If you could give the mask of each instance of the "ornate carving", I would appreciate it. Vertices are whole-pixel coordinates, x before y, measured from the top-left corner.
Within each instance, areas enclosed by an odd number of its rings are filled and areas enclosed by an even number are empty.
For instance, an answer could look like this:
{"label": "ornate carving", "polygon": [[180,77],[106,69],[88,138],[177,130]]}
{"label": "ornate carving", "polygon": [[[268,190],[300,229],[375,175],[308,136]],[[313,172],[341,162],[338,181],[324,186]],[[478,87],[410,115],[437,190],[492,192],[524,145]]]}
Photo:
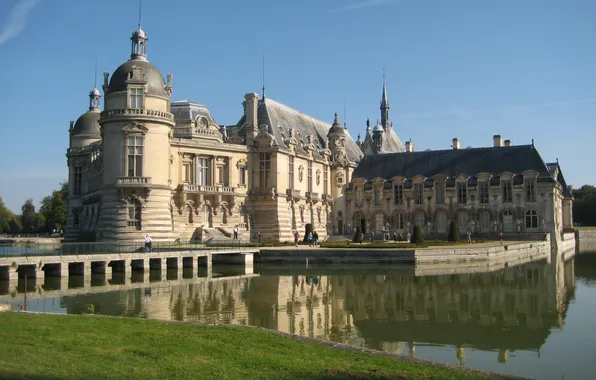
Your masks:
{"label": "ornate carving", "polygon": [[299,182],[303,182],[304,172],[304,167],[305,166],[301,165],[299,167],[299,175],[298,179],[299,177]]}
{"label": "ornate carving", "polygon": [[321,180],[321,170],[319,169],[317,169],[316,174],[316,184],[319,185]]}
{"label": "ornate carving", "polygon": [[299,207],[299,211],[302,224],[303,222],[304,224],[304,215],[305,207],[304,205],[300,205]]}
{"label": "ornate carving", "polygon": [[134,65],[132,66],[132,70],[133,71],[129,72],[129,78],[127,79],[138,80],[143,80],[144,78],[143,71],[142,67]]}

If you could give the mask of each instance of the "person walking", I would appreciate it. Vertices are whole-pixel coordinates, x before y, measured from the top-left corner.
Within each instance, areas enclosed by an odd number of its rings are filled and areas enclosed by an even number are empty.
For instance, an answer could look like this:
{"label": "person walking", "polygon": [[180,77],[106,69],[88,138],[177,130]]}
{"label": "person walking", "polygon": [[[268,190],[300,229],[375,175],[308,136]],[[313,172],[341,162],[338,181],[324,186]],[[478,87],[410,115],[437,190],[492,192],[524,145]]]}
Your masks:
{"label": "person walking", "polygon": [[317,247],[318,243],[318,239],[319,237],[317,232],[315,231],[313,234],[313,246],[316,247]]}
{"label": "person walking", "polygon": [[152,241],[151,237],[147,234],[145,236],[145,253],[151,253],[152,251]]}
{"label": "person walking", "polygon": [[313,236],[312,231],[311,233],[310,231],[307,237],[308,243],[310,248],[311,246],[312,248]]}
{"label": "person walking", "polygon": [[503,234],[502,230],[499,234],[500,245],[501,244],[503,244]]}
{"label": "person walking", "polygon": [[468,230],[467,232],[467,236],[468,244],[470,244],[472,242],[471,237],[471,231]]}
{"label": "person walking", "polygon": [[298,243],[299,241],[300,235],[298,231],[295,231],[294,236],[294,238],[295,246],[298,247]]}
{"label": "person walking", "polygon": [[239,226],[235,225],[233,231],[233,239],[238,239],[238,227]]}

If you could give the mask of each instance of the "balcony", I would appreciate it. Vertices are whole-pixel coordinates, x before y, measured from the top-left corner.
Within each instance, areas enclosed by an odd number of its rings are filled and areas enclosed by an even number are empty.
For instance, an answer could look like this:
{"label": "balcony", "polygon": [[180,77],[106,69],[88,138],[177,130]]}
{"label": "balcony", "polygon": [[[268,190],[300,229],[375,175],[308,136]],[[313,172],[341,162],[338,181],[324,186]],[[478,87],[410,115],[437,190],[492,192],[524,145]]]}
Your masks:
{"label": "balcony", "polygon": [[180,187],[183,192],[188,193],[214,194],[226,194],[233,195],[237,192],[235,187],[230,187],[218,185],[213,186],[207,185],[181,184]]}
{"label": "balcony", "polygon": [[329,194],[323,194],[322,197],[323,203],[326,204],[332,204],[334,201],[334,197]]}
{"label": "balcony", "polygon": [[254,198],[273,199],[277,197],[276,187],[271,187],[269,188],[254,188],[250,190],[249,195]]}
{"label": "balcony", "polygon": [[152,188],[151,177],[117,177],[116,187],[127,188]]}
{"label": "balcony", "polygon": [[315,204],[320,201],[319,195],[318,193],[310,192],[306,192],[306,197],[307,201],[310,201]]}
{"label": "balcony", "polygon": [[174,124],[174,116],[172,113],[154,110],[138,108],[126,108],[124,109],[119,109],[109,110],[101,112],[100,117],[101,122],[109,120],[112,121],[118,120],[139,119],[160,119],[168,122],[168,124]]}
{"label": "balcony", "polygon": [[287,189],[286,192],[286,197],[289,199],[293,199],[297,200],[301,199],[301,192],[300,190],[292,189]]}

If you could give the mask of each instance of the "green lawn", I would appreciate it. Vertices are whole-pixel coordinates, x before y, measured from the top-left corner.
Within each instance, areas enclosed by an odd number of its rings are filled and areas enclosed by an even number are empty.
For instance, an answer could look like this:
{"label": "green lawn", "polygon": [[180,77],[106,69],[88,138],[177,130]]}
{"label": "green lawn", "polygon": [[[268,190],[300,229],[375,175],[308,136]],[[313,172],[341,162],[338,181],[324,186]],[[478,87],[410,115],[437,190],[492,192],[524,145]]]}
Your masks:
{"label": "green lawn", "polygon": [[596,230],[596,226],[585,226],[583,227],[574,227],[575,230]]}
{"label": "green lawn", "polygon": [[487,379],[483,374],[461,371],[456,369],[331,348],[325,345],[294,340],[273,333],[242,327],[205,326],[127,318],[100,317],[68,315],[64,316],[8,312],[0,314],[0,378],[5,379],[174,379],[431,379]]}

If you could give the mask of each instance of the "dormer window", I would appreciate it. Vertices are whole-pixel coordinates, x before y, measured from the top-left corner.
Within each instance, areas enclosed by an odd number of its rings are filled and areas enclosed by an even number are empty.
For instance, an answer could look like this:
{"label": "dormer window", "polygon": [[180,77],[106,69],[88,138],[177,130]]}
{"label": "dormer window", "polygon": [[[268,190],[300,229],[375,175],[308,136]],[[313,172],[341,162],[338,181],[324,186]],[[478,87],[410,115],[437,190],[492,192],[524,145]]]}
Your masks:
{"label": "dormer window", "polygon": [[129,87],[130,108],[136,109],[139,109],[144,108],[144,89],[141,87]]}

